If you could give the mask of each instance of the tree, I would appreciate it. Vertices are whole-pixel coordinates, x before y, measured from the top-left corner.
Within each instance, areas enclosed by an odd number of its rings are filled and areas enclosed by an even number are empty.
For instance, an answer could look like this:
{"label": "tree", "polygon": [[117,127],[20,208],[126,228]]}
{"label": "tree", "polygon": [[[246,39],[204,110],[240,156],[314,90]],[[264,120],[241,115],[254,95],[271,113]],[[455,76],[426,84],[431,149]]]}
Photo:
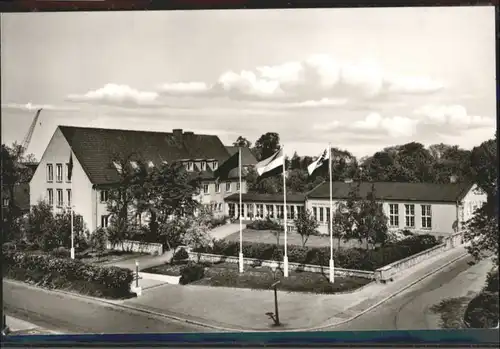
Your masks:
{"label": "tree", "polygon": [[301,237],[303,248],[306,244],[310,236],[316,234],[319,224],[316,219],[310,211],[306,210],[307,211],[301,211],[298,216],[294,221],[297,232]]}
{"label": "tree", "polygon": [[497,137],[484,142],[479,147],[474,147],[471,153],[471,157],[472,177],[475,183],[489,196],[493,196],[497,191],[498,167],[499,166],[497,148]]}
{"label": "tree", "polygon": [[187,228],[184,238],[184,244],[190,246],[194,248],[198,248],[203,247],[210,244],[213,244],[213,240],[209,232],[210,228],[210,224],[213,217],[212,211],[205,207],[201,205],[195,216],[190,219],[190,223]]}
{"label": "tree", "polygon": [[161,237],[164,239],[165,243],[169,250],[172,250],[172,258],[175,256],[177,249],[187,243],[187,234],[190,228],[191,222],[191,218],[182,217],[177,219],[171,220],[161,224],[160,227]]}
{"label": "tree", "polygon": [[239,136],[235,142],[233,142],[233,146],[240,147],[252,148],[251,147],[252,143],[244,137],[243,136]]}
{"label": "tree", "polygon": [[376,201],[376,193],[374,184],[372,184],[371,191],[367,194],[367,198],[359,202],[359,211],[356,215],[356,234],[360,241],[365,240],[368,248],[371,243],[373,248],[376,244],[383,244],[386,242],[388,229],[387,224],[388,219],[383,210],[382,204]]}
{"label": "tree", "polygon": [[299,169],[294,169],[289,171],[287,177],[286,181],[287,191],[291,193],[303,193],[307,191],[308,174],[307,171]]}
{"label": "tree", "polygon": [[254,146],[255,153],[258,159],[261,160],[265,159],[271,156],[275,153],[280,149],[280,138],[278,133],[272,132],[267,132],[260,137],[255,143],[255,148]]}
{"label": "tree", "polygon": [[[332,226],[333,230],[332,235],[337,241],[337,248],[340,249],[342,240],[345,242],[349,240],[349,239],[353,234],[355,223],[354,217],[348,209],[346,203],[341,202],[336,205],[334,209],[332,218],[333,222]],[[328,226],[328,231],[330,234],[330,226]]]}
{"label": "tree", "polygon": [[19,239],[21,234],[19,220],[22,214],[22,211],[16,199],[15,190],[18,185],[29,182],[33,174],[32,168],[24,164],[29,160],[35,160],[32,154],[23,155],[25,150],[21,145],[14,143],[11,147],[4,144],[1,147],[2,181],[2,193],[9,198],[7,208],[2,207],[3,211],[2,229],[4,232],[4,240],[8,241],[12,239]]}

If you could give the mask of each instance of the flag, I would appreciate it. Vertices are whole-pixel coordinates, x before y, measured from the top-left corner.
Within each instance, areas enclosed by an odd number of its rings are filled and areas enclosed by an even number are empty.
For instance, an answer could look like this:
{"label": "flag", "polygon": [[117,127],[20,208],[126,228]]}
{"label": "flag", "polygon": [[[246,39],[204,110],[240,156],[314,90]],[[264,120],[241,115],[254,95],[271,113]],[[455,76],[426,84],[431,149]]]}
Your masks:
{"label": "flag", "polygon": [[283,147],[280,150],[268,158],[263,160],[256,164],[255,168],[257,172],[260,177],[265,176],[269,176],[281,173],[285,170],[283,168],[285,157],[284,159]]}
{"label": "flag", "polygon": [[330,155],[330,151],[329,153],[328,149],[325,149],[317,159],[307,167],[309,175],[312,175],[315,170],[316,170],[325,164],[327,164],[329,160]]}
{"label": "flag", "polygon": [[227,179],[231,170],[235,169],[239,167],[239,152],[237,152],[231,156],[214,171],[214,177],[217,179]]}
{"label": "flag", "polygon": [[68,172],[67,176],[69,181],[71,181],[73,168],[73,164],[72,153],[70,153],[70,157],[68,165]]}

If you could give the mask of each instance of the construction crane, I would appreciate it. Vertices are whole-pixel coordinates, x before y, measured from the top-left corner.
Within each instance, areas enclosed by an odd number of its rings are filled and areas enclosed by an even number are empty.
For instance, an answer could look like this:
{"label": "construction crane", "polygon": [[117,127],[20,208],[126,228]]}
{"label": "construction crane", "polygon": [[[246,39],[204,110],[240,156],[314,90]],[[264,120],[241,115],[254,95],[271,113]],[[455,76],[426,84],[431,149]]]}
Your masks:
{"label": "construction crane", "polygon": [[34,131],[36,125],[38,121],[40,114],[43,109],[44,108],[39,108],[41,109],[38,109],[34,118],[29,128],[27,133],[23,139],[18,155],[18,159],[21,159],[24,154],[26,151],[31,141]]}

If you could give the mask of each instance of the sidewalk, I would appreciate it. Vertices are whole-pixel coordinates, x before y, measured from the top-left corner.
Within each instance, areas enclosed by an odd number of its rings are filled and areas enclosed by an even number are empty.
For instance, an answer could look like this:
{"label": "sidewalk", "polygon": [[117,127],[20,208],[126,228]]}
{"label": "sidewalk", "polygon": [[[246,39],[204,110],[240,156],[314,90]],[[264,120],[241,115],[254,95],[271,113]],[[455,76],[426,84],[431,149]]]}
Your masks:
{"label": "sidewalk", "polygon": [[[124,305],[140,309],[177,317],[218,327],[222,330],[242,331],[246,330],[272,330],[271,325],[272,321],[265,313],[274,311],[274,299],[272,290],[256,290],[187,285],[163,285],[151,289],[141,297],[120,302]],[[448,264],[466,253],[462,246],[421,263],[407,270],[406,275],[388,284],[381,284],[373,283],[354,293],[333,295],[323,295],[281,292],[278,295],[280,318],[285,326],[280,330],[312,330],[333,327],[350,319],[360,314],[417,283],[428,274],[443,266]]]}
{"label": "sidewalk", "polygon": [[209,232],[212,238],[217,239],[223,239],[228,236],[234,233],[239,231],[239,223],[229,223],[215,228]]}
{"label": "sidewalk", "polygon": [[58,332],[46,329],[32,323],[6,315],[6,323],[9,329],[9,335],[26,335],[33,334],[31,335],[40,334],[57,334]]}

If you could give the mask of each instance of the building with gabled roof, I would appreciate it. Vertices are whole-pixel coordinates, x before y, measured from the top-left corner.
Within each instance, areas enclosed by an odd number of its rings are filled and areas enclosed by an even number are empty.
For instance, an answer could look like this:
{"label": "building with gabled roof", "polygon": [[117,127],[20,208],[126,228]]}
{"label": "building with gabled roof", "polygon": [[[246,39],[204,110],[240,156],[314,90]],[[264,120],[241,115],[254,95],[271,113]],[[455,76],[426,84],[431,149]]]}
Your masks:
{"label": "building with gabled roof", "polygon": [[[138,162],[157,167],[163,163],[182,162],[188,172],[198,175],[202,178],[201,194],[197,197],[202,204],[210,205],[217,214],[224,214],[224,197],[239,190],[238,176],[231,176],[222,183],[216,182],[213,173],[219,166],[231,156],[228,150],[216,135],[203,135],[176,129],[169,133],[159,132],[65,126],[58,126],[43,155],[30,183],[30,205],[36,205],[39,200],[45,200],[54,207],[55,211],[69,208],[72,200],[75,212],[81,215],[90,231],[107,226],[109,217],[107,210],[108,191],[110,187],[119,182],[119,172],[124,161],[134,168]],[[70,182],[67,174],[71,154],[73,163],[73,174]],[[246,192],[246,183],[242,182],[242,191]]]}

